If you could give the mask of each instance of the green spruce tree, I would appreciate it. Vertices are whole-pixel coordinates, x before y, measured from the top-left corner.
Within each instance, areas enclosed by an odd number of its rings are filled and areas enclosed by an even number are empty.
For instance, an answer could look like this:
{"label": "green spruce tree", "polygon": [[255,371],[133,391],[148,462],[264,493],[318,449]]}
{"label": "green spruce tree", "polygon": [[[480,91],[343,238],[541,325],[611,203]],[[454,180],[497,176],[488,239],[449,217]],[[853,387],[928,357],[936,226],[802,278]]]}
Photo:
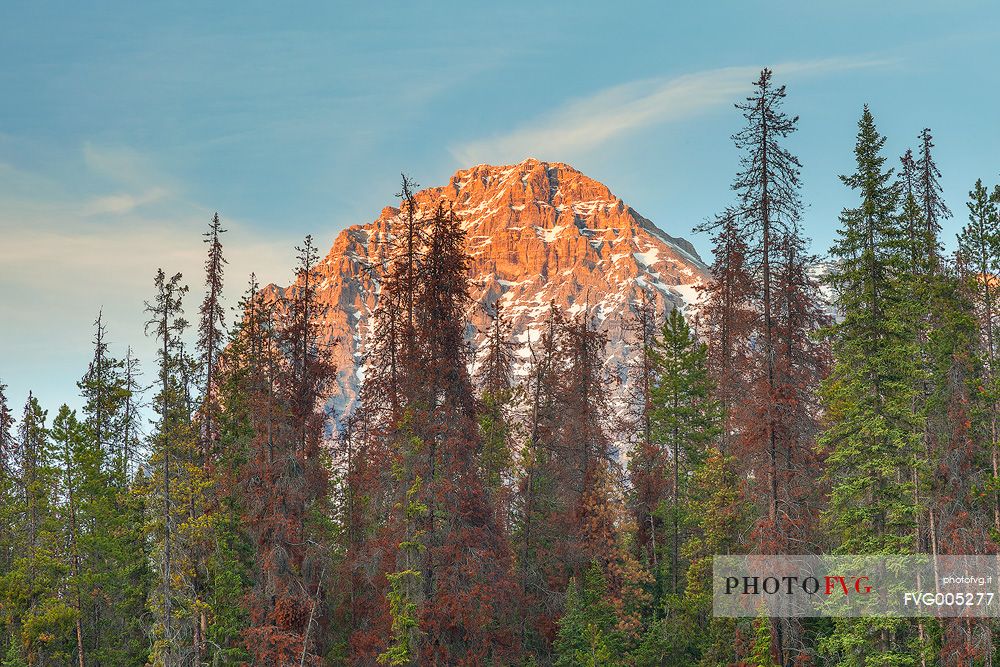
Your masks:
{"label": "green spruce tree", "polygon": [[608,587],[602,568],[594,562],[584,573],[580,580],[572,580],[567,591],[566,610],[559,622],[558,636],[554,644],[556,657],[554,665],[558,667],[613,667],[626,664],[624,660],[624,642],[617,628],[617,618],[614,609],[608,601]]}
{"label": "green spruce tree", "polygon": [[[822,388],[827,426],[819,442],[828,451],[827,476],[832,488],[826,520],[838,540],[840,553],[877,554],[909,553],[914,550],[915,514],[912,472],[919,454],[922,424],[915,410],[918,351],[909,296],[907,231],[898,213],[900,193],[882,154],[885,138],[877,132],[873,116],[866,105],[860,122],[855,151],[856,172],[841,180],[859,196],[858,205],[843,210],[838,237],[831,251],[835,263],[829,281],[841,319],[828,329],[834,355],[834,368]],[[913,633],[909,622],[892,619],[844,620],[823,643],[824,650],[845,665],[912,665]]]}
{"label": "green spruce tree", "polygon": [[661,543],[670,559],[662,559],[669,563],[669,593],[676,595],[682,592],[684,567],[681,561],[683,530],[689,521],[686,511],[688,477],[703,461],[708,447],[718,434],[719,416],[717,406],[710,398],[712,386],[708,376],[705,345],[697,341],[680,311],[674,308],[668,315],[662,327],[660,336],[648,352],[653,360],[656,378],[652,390],[652,409],[651,414],[653,441],[662,445],[669,460],[669,498],[662,499],[661,512],[666,517],[667,533]]}

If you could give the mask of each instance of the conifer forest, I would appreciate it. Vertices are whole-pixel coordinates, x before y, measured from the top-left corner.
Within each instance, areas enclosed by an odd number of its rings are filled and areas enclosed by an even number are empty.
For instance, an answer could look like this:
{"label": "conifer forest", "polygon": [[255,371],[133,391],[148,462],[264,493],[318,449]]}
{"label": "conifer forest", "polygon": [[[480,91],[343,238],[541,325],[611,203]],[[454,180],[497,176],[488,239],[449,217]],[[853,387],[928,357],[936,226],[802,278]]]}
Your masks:
{"label": "conifer forest", "polygon": [[[471,287],[463,218],[445,203],[417,212],[414,183],[405,176],[381,262],[365,267],[380,286],[356,398],[343,410],[330,401],[338,371],[323,329],[330,305],[319,299],[321,250],[310,236],[296,248],[295,282],[284,292],[227,271],[225,218],[216,214],[192,246],[204,250],[204,273],[188,276],[151,264],[144,312],[135,312],[157,353],[143,360],[93,312],[92,357],[77,370],[78,409],[52,404],[42,395],[12,396],[0,383],[0,665],[7,667],[395,666],[816,667],[988,666],[1000,658],[1000,623],[996,619],[716,617],[712,612],[712,558],[722,554],[998,554],[1000,545],[1000,184],[969,182],[966,201],[944,201],[932,129],[912,128],[904,155],[889,154],[876,109],[858,104],[856,142],[840,148],[854,169],[823,185],[843,204],[832,247],[814,248],[804,232],[800,158],[789,147],[798,126],[794,93],[764,68],[748,96],[730,100],[741,128],[731,139],[731,198],[695,230],[711,238],[712,258],[695,302],[682,310],[642,299],[614,332],[595,325],[592,310],[547,306],[540,328],[518,338],[504,309],[492,308],[478,351],[469,346]],[[613,342],[636,352],[620,374],[606,362]],[[957,239],[941,232],[947,220],[960,222]]]}

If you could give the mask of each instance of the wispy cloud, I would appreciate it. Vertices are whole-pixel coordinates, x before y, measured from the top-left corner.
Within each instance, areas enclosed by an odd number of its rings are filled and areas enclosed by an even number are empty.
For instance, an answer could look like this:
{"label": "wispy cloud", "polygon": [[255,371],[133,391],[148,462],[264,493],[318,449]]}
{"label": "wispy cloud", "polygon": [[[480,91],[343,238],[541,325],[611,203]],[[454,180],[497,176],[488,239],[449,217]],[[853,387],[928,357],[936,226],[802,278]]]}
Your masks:
{"label": "wispy cloud", "polygon": [[[101,177],[84,195],[61,187],[56,183],[9,165],[0,165],[13,182],[37,183],[35,188],[12,190],[0,184],[0,227],[5,241],[0,250],[0,285],[21,283],[59,292],[86,291],[95,296],[132,297],[147,290],[148,276],[159,264],[168,270],[183,270],[196,284],[199,280],[204,248],[200,236],[214,212],[185,196],[184,189],[159,171],[149,158],[129,148],[97,146],[89,143],[82,146],[82,159],[89,175]],[[253,269],[266,280],[285,280],[291,264],[291,240],[275,239],[245,223],[224,215],[226,227],[230,230],[226,240],[232,273],[240,282]],[[46,267],[42,273],[31,269],[39,266]]]}
{"label": "wispy cloud", "polygon": [[[171,217],[127,215],[124,224],[88,224],[30,225],[5,232],[5,242],[0,250],[0,286],[6,296],[0,312],[18,332],[15,340],[21,345],[32,344],[26,332],[45,322],[36,340],[61,346],[86,347],[87,339],[77,331],[67,332],[53,322],[73,322],[84,327],[102,306],[113,325],[131,341],[142,343],[142,332],[135,324],[141,320],[142,303],[152,295],[151,279],[158,266],[169,273],[182,272],[194,295],[188,304],[192,313],[201,291],[205,248],[200,239],[211,213],[199,215],[192,213]],[[290,281],[294,259],[291,240],[267,238],[251,231],[238,220],[226,219],[227,302],[235,304],[253,270],[262,282],[284,282]]]}
{"label": "wispy cloud", "polygon": [[[177,182],[159,173],[152,161],[129,149],[86,146],[74,156],[67,156],[67,161],[83,159],[85,188],[68,187],[42,174],[0,163],[0,168],[0,221],[0,294],[0,316],[6,325],[0,333],[0,369],[19,377],[30,377],[29,369],[58,362],[79,365],[88,357],[89,325],[101,309],[116,342],[134,344],[143,358],[152,358],[151,341],[143,335],[143,302],[152,295],[152,276],[158,266],[169,273],[182,272],[193,293],[186,304],[192,320],[202,287],[205,246],[201,238],[214,211],[188,198]],[[290,281],[294,261],[293,240],[277,229],[272,235],[222,212],[225,226],[226,284],[227,303],[235,304],[252,270],[262,283]],[[29,387],[16,387],[17,391],[26,392]]]}
{"label": "wispy cloud", "polygon": [[[761,67],[754,65],[709,70],[671,78],[656,78],[629,82],[601,90],[591,95],[571,101],[504,134],[474,140],[452,147],[451,153],[462,164],[515,162],[531,156],[553,159],[563,159],[591,151],[612,140],[647,127],[687,119],[707,110],[731,103],[749,90]],[[862,69],[888,66],[896,61],[867,58],[832,58],[828,59],[782,63],[772,68],[782,80]]]}
{"label": "wispy cloud", "polygon": [[120,215],[132,212],[143,206],[163,199],[169,192],[163,187],[155,187],[138,194],[126,193],[119,193],[108,195],[98,196],[85,203],[82,210],[83,215],[90,216],[107,214]]}

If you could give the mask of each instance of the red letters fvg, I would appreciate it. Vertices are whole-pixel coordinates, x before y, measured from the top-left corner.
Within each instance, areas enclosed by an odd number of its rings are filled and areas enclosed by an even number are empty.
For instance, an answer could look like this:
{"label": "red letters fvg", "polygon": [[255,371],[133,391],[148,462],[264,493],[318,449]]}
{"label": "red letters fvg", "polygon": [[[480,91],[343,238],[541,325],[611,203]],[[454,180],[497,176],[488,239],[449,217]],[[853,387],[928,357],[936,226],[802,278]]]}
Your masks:
{"label": "red letters fvg", "polygon": [[857,594],[866,594],[870,592],[871,588],[867,583],[869,580],[868,576],[856,577],[832,576],[828,575],[824,577],[825,581],[825,595],[830,595],[837,591],[842,591],[845,596],[850,595],[852,591]]}

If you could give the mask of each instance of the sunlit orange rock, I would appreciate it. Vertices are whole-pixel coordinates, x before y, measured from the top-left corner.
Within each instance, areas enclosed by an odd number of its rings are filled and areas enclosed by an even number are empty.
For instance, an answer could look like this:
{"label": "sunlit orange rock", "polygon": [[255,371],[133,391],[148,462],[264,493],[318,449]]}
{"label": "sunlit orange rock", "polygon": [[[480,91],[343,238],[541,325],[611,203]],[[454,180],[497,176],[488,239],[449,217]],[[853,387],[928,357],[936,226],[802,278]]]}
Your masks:
{"label": "sunlit orange rock", "polygon": [[[706,278],[706,268],[688,241],[668,235],[623,202],[605,186],[565,164],[528,160],[516,165],[498,166],[481,165],[456,172],[446,185],[417,192],[418,216],[426,215],[442,201],[451,206],[462,221],[470,254],[474,304],[470,311],[469,339],[477,347],[498,299],[513,323],[515,337],[523,344],[529,330],[539,330],[551,300],[574,315],[586,310],[609,335],[609,371],[615,372],[634,351],[623,340],[622,322],[647,293],[660,309],[684,306],[695,298],[695,285]],[[400,214],[398,207],[386,206],[374,222],[342,230],[319,268],[323,278],[319,295],[328,308],[324,319],[330,341],[337,340],[338,386],[332,400],[340,408],[350,404],[363,376],[363,360],[377,297],[376,285],[381,265],[391,253],[389,231]]]}

